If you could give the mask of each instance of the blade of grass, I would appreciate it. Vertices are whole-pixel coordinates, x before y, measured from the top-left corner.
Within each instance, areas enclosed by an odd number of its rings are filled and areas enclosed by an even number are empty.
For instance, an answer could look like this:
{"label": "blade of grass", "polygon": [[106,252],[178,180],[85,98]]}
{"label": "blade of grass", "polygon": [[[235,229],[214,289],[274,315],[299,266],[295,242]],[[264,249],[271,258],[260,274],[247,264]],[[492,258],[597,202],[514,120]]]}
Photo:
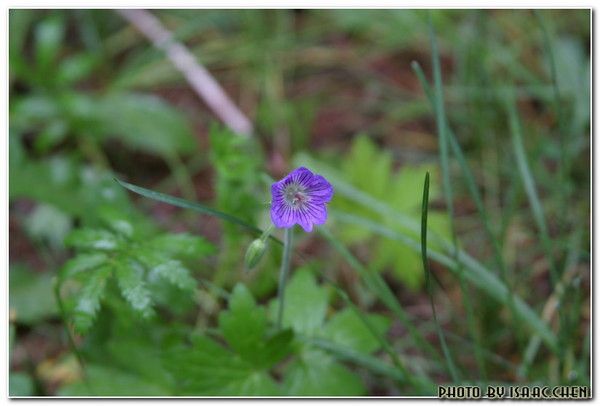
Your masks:
{"label": "blade of grass", "polygon": [[[485,209],[481,195],[476,185],[474,176],[467,162],[461,147],[449,125],[446,122],[446,131],[453,154],[456,156],[462,171],[468,191],[474,201],[488,238],[492,244],[496,265],[501,273],[506,271],[506,266],[501,251],[500,240],[492,231],[490,219]],[[432,107],[434,106],[434,100],[432,91],[419,64],[413,60],[412,67]]]}
{"label": "blade of grass", "polygon": [[536,225],[540,234],[543,249],[549,263],[552,286],[555,287],[559,277],[555,263],[553,253],[553,247],[549,235],[542,206],[538,195],[534,180],[529,167],[525,150],[523,143],[521,127],[513,96],[508,96],[506,100],[507,114],[508,114],[513,150],[517,163],[517,167],[528,198],[529,203]]}
{"label": "blade of grass", "polygon": [[[188,209],[207,215],[216,217],[220,219],[240,226],[257,235],[261,235],[264,231],[244,220],[229,214],[217,210],[196,202],[192,202],[187,200],[151,190],[125,182],[115,178],[115,179],[120,185],[133,192],[148,198],[183,208]],[[277,238],[271,235],[269,238],[278,244],[283,245],[283,242]]]}
{"label": "blade of grass", "polygon": [[359,275],[363,280],[369,289],[391,310],[408,332],[417,347],[421,348],[423,351],[436,358],[440,357],[436,349],[428,342],[425,339],[415,326],[387,284],[379,274],[371,271],[364,267],[358,259],[352,255],[352,254],[326,227],[319,227],[318,231],[329,243],[348,263]]}
{"label": "blade of grass", "polygon": [[[459,251],[459,257],[465,268],[465,277],[483,292],[501,303],[508,305],[507,288],[495,275],[473,258],[463,251]],[[421,253],[420,245],[413,238],[377,222],[354,215],[331,209],[330,214],[333,219],[345,223],[361,226],[375,234],[383,236],[399,242],[416,252]],[[536,332],[542,336],[543,340],[551,351],[558,352],[557,338],[546,324],[539,317],[519,296],[514,295],[515,310],[524,321],[524,327]],[[445,266],[452,272],[456,272],[456,263],[450,256],[432,249],[428,249],[427,255],[431,259]]]}
{"label": "blade of grass", "polygon": [[[512,287],[508,280],[507,275],[506,266],[502,257],[499,240],[492,231],[489,219],[480,194],[475,182],[474,177],[467,163],[461,148],[448,124],[446,119],[442,116],[442,120],[436,120],[444,125],[437,130],[448,139],[451,148],[459,163],[469,192],[475,203],[486,233],[488,238],[492,244],[496,265],[500,271],[500,276],[503,283],[507,286],[510,297],[509,306],[513,315],[513,319],[518,322],[520,320],[516,316],[512,297],[513,291]],[[467,311],[467,318],[470,331],[475,341],[476,345],[475,355],[482,381],[486,381],[486,375],[485,364],[481,349],[482,347],[481,339],[475,327],[474,313],[467,287],[464,283],[464,278],[460,277],[459,280],[463,296],[464,305]],[[434,111],[436,110],[436,97],[431,89],[419,64],[413,61],[412,67]],[[447,205],[451,213],[453,212],[452,205],[452,194],[449,180],[446,180],[449,191],[447,201]],[[454,222],[452,223],[453,236],[455,251],[458,247],[455,240],[456,235]],[[435,65],[439,68],[439,62]],[[447,157],[445,160],[447,166]],[[447,168],[444,173],[448,172]],[[447,148],[445,152],[447,155]]]}
{"label": "blade of grass", "polygon": [[[561,97],[558,83],[556,63],[549,31],[548,27],[542,13],[538,10],[532,11],[536,17],[542,31],[544,48],[547,55],[550,68],[555,113],[558,123],[560,155],[559,154],[558,168],[559,180],[557,190],[561,205],[565,214],[569,213],[568,206],[568,198],[565,185],[570,165],[569,157],[566,151],[565,141],[565,137],[568,133],[564,115],[564,109],[561,108]],[[566,222],[564,218],[557,219],[559,223],[559,230],[562,230]]]}
{"label": "blade of grass", "polygon": [[[561,302],[566,291],[566,287],[575,275],[575,266],[579,257],[578,253],[581,236],[581,231],[574,234],[570,245],[569,254],[566,261],[565,270],[561,281],[557,285],[554,291],[546,303],[542,312],[542,316],[546,323],[550,321],[557,307]],[[526,379],[529,369],[537,354],[541,341],[540,336],[536,334],[532,336],[526,348],[523,359],[518,369],[518,374],[521,378]]]}
{"label": "blade of grass", "polygon": [[460,380],[459,375],[446,342],[443,332],[437,318],[430,278],[431,273],[428,265],[427,252],[427,220],[428,210],[429,188],[429,172],[427,172],[425,178],[423,192],[422,209],[421,216],[422,220],[421,227],[421,251],[423,266],[425,274],[426,289],[427,289],[435,327],[446,362],[447,368],[453,381],[457,384]]}
{"label": "blade of grass", "polygon": [[[481,349],[481,341],[475,325],[473,310],[464,277],[463,266],[458,257],[458,240],[454,218],[453,193],[450,176],[447,127],[448,128],[445,110],[442,78],[439,54],[435,32],[430,13],[429,18],[429,25],[434,83],[434,93],[433,102],[440,148],[440,160],[445,201],[450,220],[453,250],[452,255],[458,267],[457,274],[463,302],[466,310],[469,331],[477,346],[476,357],[481,380],[485,381],[485,367]],[[422,225],[421,231],[422,239],[426,232],[427,202],[423,201],[423,206],[425,222],[425,232]],[[449,366],[454,367],[448,348],[446,349]],[[428,198],[429,174],[426,176],[426,190]],[[451,373],[456,383],[457,377],[457,372]],[[440,340],[445,347],[445,341]],[[426,254],[423,258],[426,262]]]}

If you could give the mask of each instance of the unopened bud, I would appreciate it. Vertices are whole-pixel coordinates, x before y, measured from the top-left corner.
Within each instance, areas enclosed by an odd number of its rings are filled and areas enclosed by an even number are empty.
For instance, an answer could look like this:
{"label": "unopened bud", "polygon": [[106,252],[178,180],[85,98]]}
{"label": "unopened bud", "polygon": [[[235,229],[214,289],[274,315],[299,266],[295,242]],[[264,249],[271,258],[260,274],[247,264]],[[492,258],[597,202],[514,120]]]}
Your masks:
{"label": "unopened bud", "polygon": [[246,252],[245,259],[245,264],[246,270],[250,270],[254,268],[259,262],[263,256],[266,250],[267,246],[264,240],[259,238],[254,240],[249,246]]}

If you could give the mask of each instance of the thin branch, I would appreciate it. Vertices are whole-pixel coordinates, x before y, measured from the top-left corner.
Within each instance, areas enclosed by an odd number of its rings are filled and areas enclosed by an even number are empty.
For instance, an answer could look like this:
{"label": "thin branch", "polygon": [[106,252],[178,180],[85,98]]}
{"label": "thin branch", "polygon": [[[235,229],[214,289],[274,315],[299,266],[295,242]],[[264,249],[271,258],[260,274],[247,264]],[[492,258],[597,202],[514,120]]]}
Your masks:
{"label": "thin branch", "polygon": [[239,134],[249,136],[252,132],[252,123],[234,104],[208,70],[203,67],[192,53],[182,44],[174,39],[172,33],[168,31],[154,15],[147,10],[139,9],[118,9],[117,13],[133,25],[148,39],[152,42],[155,47],[163,51],[175,67],[182,73],[189,84],[214,113],[223,122],[233,131]]}

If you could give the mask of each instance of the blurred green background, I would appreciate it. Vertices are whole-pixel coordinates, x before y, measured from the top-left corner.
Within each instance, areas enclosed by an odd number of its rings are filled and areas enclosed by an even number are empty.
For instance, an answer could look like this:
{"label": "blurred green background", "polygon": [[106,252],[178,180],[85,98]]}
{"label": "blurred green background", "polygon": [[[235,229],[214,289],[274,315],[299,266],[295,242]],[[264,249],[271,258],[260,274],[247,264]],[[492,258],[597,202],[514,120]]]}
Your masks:
{"label": "blurred green background", "polygon": [[[430,264],[438,282],[433,295],[442,329],[464,382],[589,385],[590,310],[590,10],[157,10],[151,11],[206,67],[255,126],[250,137],[236,135],[219,121],[167,58],[119,14],[111,10],[71,10],[9,10],[10,395],[171,395],[175,394],[403,395],[416,393],[413,386],[375,377],[367,366],[310,349],[292,350],[294,362],[272,358],[271,376],[260,376],[258,385],[234,384],[235,376],[213,381],[209,372],[194,369],[194,363],[214,368],[211,362],[244,370],[225,355],[208,361],[199,354],[174,351],[170,358],[150,356],[217,327],[234,349],[223,318],[230,290],[241,281],[250,291],[234,290],[248,316],[263,314],[246,300],[248,292],[261,307],[275,297],[280,250],[272,247],[256,271],[243,273],[244,252],[253,237],[236,226],[129,194],[113,178],[206,204],[262,227],[268,226],[269,183],[301,164],[328,176],[336,188],[328,228],[370,271],[380,273],[418,331],[437,348],[439,344],[425,288],[420,252],[389,237],[403,228],[390,220],[389,207],[411,220],[420,221],[424,172],[432,172],[429,224],[437,236],[450,242],[454,224],[460,248],[496,274],[495,247],[505,267],[504,282],[551,326],[561,345],[560,357],[542,346],[522,372],[531,335],[511,315],[510,309],[446,270],[447,266],[435,261]],[[404,354],[408,363],[438,384],[451,381],[442,359],[429,356],[411,343],[407,329],[361,280],[354,269],[316,234],[303,234],[297,237],[293,304],[309,313],[289,316],[296,332],[350,346],[370,357],[391,362],[388,355],[334,294],[322,277],[335,281],[370,318],[394,351]],[[482,221],[457,159],[450,160],[449,174],[453,187],[454,214],[450,217],[443,197],[435,114],[410,63],[418,62],[433,85],[429,16],[439,45],[446,115],[474,177],[489,224]],[[97,306],[70,321],[80,330],[71,344],[52,286],[60,271],[73,276],[74,259],[115,264],[118,280],[98,279]],[[170,263],[162,274],[140,276],[122,263]],[[93,286],[89,279],[61,290],[67,314],[75,308],[78,286]],[[114,243],[129,256],[105,256],[97,241]],[[72,344],[80,348],[93,389],[86,385]],[[418,233],[406,232],[404,237],[418,241]],[[389,227],[382,234],[371,222]],[[562,284],[550,277],[554,269]],[[432,240],[431,249],[444,247]]]}

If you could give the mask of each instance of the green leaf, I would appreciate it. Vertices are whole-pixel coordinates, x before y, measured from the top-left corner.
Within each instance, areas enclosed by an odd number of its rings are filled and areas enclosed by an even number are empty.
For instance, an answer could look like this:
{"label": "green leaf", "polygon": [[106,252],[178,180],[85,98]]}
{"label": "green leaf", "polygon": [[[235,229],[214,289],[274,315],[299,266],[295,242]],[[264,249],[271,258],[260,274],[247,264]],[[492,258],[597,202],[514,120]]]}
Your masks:
{"label": "green leaf", "polygon": [[34,396],[34,383],[32,378],[28,374],[24,373],[14,372],[9,373],[9,396]]}
{"label": "green leaf", "polygon": [[52,78],[44,77],[44,75],[49,73],[57,59],[60,48],[63,43],[66,25],[62,17],[56,14],[46,18],[37,25],[35,32],[35,40],[36,62],[39,69],[40,79],[49,81]]}
{"label": "green leaf", "polygon": [[144,268],[138,263],[130,259],[115,262],[115,274],[120,289],[123,296],[135,311],[142,315],[142,317],[147,318],[153,314],[151,294],[147,288],[144,279]]}
{"label": "green leaf", "polygon": [[141,94],[123,93],[114,93],[92,101],[93,105],[92,117],[85,117],[93,119],[98,125],[97,133],[101,138],[116,137],[133,148],[160,155],[168,156],[174,153],[193,153],[197,147],[196,139],[186,118],[181,112],[155,96]]}
{"label": "green leaf", "polygon": [[134,233],[134,226],[132,223],[131,218],[124,213],[121,209],[111,205],[106,205],[98,208],[98,216],[103,223],[109,228],[116,233],[128,238],[132,237]]}
{"label": "green leaf", "polygon": [[47,272],[41,273],[35,273],[22,266],[10,266],[9,283],[10,288],[9,301],[9,307],[15,314],[17,323],[33,324],[37,323],[46,318],[57,315],[58,312],[52,289],[52,274]]}
{"label": "green leaf", "polygon": [[284,380],[284,387],[286,395],[291,396],[359,396],[365,394],[365,388],[359,377],[350,372],[346,367],[334,361],[332,357],[319,350],[308,350],[304,351],[300,359],[291,364],[286,373]]}
{"label": "green leaf", "polygon": [[205,239],[203,237],[195,236],[185,233],[181,233],[177,234],[165,234],[155,237],[148,243],[153,249],[172,256],[193,260],[202,258],[215,252],[214,246]]}
{"label": "green leaf", "polygon": [[253,297],[245,286],[238,283],[235,287],[229,300],[229,310],[219,314],[219,326],[229,345],[245,359],[253,361],[256,349],[259,347],[265,333],[267,321],[266,309],[257,307]]}
{"label": "green leaf", "polygon": [[172,395],[166,389],[137,375],[132,374],[113,367],[90,364],[86,365],[87,379],[89,383],[89,387],[83,382],[79,381],[62,387],[58,392],[58,396],[165,396]]}
{"label": "green leaf", "polygon": [[113,251],[120,247],[120,241],[114,234],[106,230],[100,229],[92,229],[83,228],[72,231],[65,240],[65,244],[70,247],[86,250],[92,250]]}
{"label": "green leaf", "polygon": [[177,350],[170,356],[167,364],[171,369],[181,387],[181,394],[186,395],[229,396],[270,396],[279,395],[280,391],[276,383],[267,372],[256,369],[236,355],[207,337],[199,336],[194,339],[194,344],[192,348],[184,348]]}
{"label": "green leaf", "polygon": [[60,65],[58,67],[58,71],[56,81],[62,85],[72,85],[79,81],[88,77],[101,61],[97,54],[87,53],[80,53],[67,58],[61,61]]}
{"label": "green leaf", "polygon": [[147,268],[149,272],[148,277],[150,282],[154,282],[158,279],[162,279],[183,290],[192,291],[196,288],[197,284],[196,280],[190,276],[190,272],[180,261],[172,259],[161,254],[144,251],[137,252],[137,257]]}
{"label": "green leaf", "polygon": [[[303,268],[297,270],[289,281],[286,287],[286,300],[282,325],[285,327],[291,327],[295,331],[307,335],[315,334],[321,327],[325,319],[328,302],[328,293],[326,288],[319,286],[311,272]],[[271,301],[271,308],[272,314],[274,314],[277,306],[276,301]]]}
{"label": "green leaf", "polygon": [[95,271],[88,276],[83,287],[79,291],[75,307],[73,311],[73,323],[76,330],[81,333],[87,332],[91,327],[96,317],[100,307],[100,301],[103,296],[105,289],[107,280],[111,273],[111,268],[105,265]]}
{"label": "green leaf", "polygon": [[91,271],[107,261],[108,257],[105,253],[100,252],[96,253],[82,253],[71,259],[66,262],[61,269],[59,274],[61,279],[66,279],[71,278],[82,272]]}
{"label": "green leaf", "polygon": [[[360,319],[355,312],[347,308],[335,314],[327,323],[323,329],[323,336],[338,344],[363,353],[370,353],[378,350],[381,346],[379,342]],[[380,335],[384,335],[390,325],[390,321],[386,317],[379,315],[367,315],[368,319]]]}

